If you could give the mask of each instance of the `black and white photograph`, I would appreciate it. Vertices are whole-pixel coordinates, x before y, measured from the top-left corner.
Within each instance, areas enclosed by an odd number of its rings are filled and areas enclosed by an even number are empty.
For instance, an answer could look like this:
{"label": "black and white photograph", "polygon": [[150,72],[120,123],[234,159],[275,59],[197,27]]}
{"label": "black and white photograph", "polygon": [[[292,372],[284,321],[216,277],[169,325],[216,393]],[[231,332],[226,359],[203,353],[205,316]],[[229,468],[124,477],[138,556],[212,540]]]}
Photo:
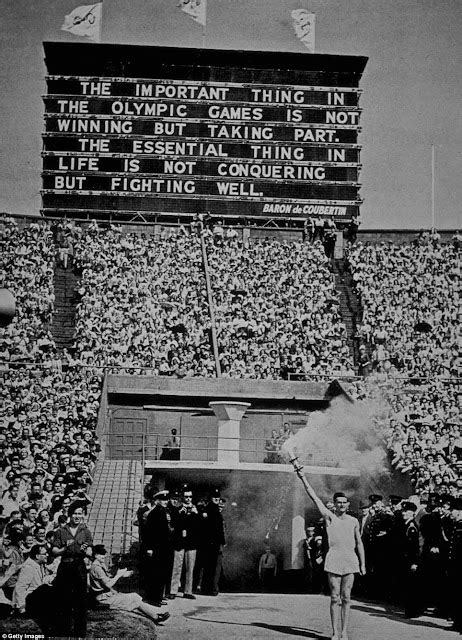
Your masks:
{"label": "black and white photograph", "polygon": [[73,0],[1,0],[0,171],[0,632],[2,639],[177,640],[455,640],[462,636],[462,372],[461,368],[462,140],[462,3],[452,0],[105,0],[88,5]]}

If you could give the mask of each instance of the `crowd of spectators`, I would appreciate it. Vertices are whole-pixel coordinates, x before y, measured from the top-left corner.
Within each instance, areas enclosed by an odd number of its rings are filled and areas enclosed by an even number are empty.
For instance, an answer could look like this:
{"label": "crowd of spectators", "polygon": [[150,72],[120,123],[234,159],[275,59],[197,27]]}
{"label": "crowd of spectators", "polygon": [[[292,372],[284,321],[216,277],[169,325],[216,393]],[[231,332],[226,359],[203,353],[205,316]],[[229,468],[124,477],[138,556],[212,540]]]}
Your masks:
{"label": "crowd of spectators", "polygon": [[333,275],[321,243],[279,242],[267,239],[244,243],[237,238],[221,238],[217,241],[216,236],[206,240],[217,327],[217,336],[222,376],[236,378],[269,379],[287,379],[297,374],[331,376],[354,373],[346,338],[346,328],[339,313],[339,300]]}
{"label": "crowd of spectators", "polygon": [[81,273],[78,312],[75,334],[75,348],[82,363],[93,366],[113,367],[120,373],[145,374],[167,376],[214,376],[215,366],[211,352],[210,321],[200,241],[196,235],[162,233],[158,235],[125,233],[119,228],[102,229],[93,223],[75,244],[75,266]]}
{"label": "crowd of spectators", "polygon": [[265,447],[266,455],[263,463],[286,463],[287,461],[286,456],[281,455],[281,450],[283,445],[288,439],[294,435],[294,431],[289,423],[285,423],[278,430],[274,429],[271,432],[271,437],[265,441]]}
{"label": "crowd of spectators", "polygon": [[[265,379],[350,376],[354,374],[333,275],[320,238],[305,242],[279,242],[267,239],[243,242],[235,230],[218,225],[172,231],[164,230],[156,235],[126,233],[118,226],[103,228],[94,223],[84,228],[67,221],[52,225],[42,221],[20,226],[11,218],[3,217],[0,226],[2,248],[0,285],[13,291],[18,311],[13,322],[0,332],[0,370],[2,374],[2,405],[0,409],[0,482],[2,492],[9,491],[18,467],[26,480],[52,481],[77,467],[90,475],[98,448],[95,430],[101,392],[102,367],[121,373],[173,376],[215,376],[210,317],[201,243],[205,243],[216,321],[218,350],[223,377]],[[458,297],[460,241],[442,245],[436,232],[405,244],[350,244],[347,258],[362,305],[360,365],[365,378],[357,383],[359,398],[381,391],[391,409],[385,437],[395,468],[411,475],[418,491],[461,495],[460,371],[459,301]],[[54,300],[53,272],[57,264],[82,276],[76,293],[79,300],[73,350],[59,354],[50,332]],[[267,457],[276,461],[278,433],[268,441]],[[73,492],[72,482],[64,481],[65,490]]]}
{"label": "crowd of spectators", "polygon": [[362,354],[365,377],[360,395],[367,396],[379,389],[390,407],[390,418],[386,438],[393,467],[410,475],[419,493],[435,492],[439,494],[462,495],[462,448],[460,414],[461,383],[460,360],[460,306],[459,302],[460,276],[460,244],[455,242],[441,245],[438,234],[420,234],[413,242],[399,245],[390,243],[372,244],[358,243],[349,248],[348,258],[363,310],[363,320],[359,332],[363,343]]}
{"label": "crowd of spectators", "polygon": [[2,537],[0,548],[0,581],[2,599],[11,597],[22,566],[35,544],[49,545],[53,533],[67,518],[67,511],[72,504],[79,503],[85,510],[91,501],[88,494],[99,446],[95,432],[101,389],[101,377],[94,372],[71,364],[71,358],[59,355],[50,330],[54,301],[53,278],[56,254],[52,230],[47,223],[37,221],[21,228],[12,218],[4,217],[0,225],[1,252],[0,257],[1,286],[9,289],[16,299],[16,315],[11,324],[0,330],[1,401],[0,408],[0,533]]}

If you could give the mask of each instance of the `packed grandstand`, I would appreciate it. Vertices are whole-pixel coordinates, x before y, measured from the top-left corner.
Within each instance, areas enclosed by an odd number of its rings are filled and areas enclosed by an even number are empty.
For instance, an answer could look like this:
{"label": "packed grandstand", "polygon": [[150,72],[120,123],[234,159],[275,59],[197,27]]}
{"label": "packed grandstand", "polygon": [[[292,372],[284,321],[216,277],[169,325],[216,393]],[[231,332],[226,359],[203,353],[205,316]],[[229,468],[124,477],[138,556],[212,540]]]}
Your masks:
{"label": "packed grandstand", "polygon": [[[51,480],[50,500],[57,483],[78,477],[82,490],[88,488],[99,447],[95,431],[104,372],[181,377],[197,376],[281,380],[295,374],[314,379],[344,377],[352,382],[356,397],[386,396],[389,410],[383,433],[393,467],[412,478],[417,493],[434,492],[462,496],[460,406],[459,278],[460,236],[443,245],[438,235],[422,233],[406,244],[353,242],[346,250],[346,267],[351,273],[363,310],[355,339],[359,347],[355,365],[341,314],[333,271],[321,238],[304,242],[281,242],[269,237],[246,242],[231,228],[196,225],[165,228],[155,235],[125,231],[122,226],[29,220],[27,224],[4,215],[1,222],[1,286],[12,290],[18,306],[15,320],[0,332],[0,364],[2,375],[2,393],[0,445],[1,491],[7,492],[17,471],[23,474],[16,481],[23,490],[30,475],[42,481]],[[77,273],[76,307],[77,313],[72,348],[59,351],[50,331],[54,308],[54,270],[57,265]]]}

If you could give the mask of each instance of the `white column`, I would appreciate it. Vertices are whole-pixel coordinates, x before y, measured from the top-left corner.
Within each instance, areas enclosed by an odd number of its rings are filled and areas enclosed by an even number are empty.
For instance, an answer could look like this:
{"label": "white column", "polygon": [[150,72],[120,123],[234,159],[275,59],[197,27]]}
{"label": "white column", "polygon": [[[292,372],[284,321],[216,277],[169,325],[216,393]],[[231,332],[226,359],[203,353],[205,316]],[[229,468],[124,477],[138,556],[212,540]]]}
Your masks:
{"label": "white column", "polygon": [[241,421],[247,409],[251,406],[249,403],[226,401],[219,401],[217,402],[210,402],[209,405],[213,410],[218,420],[218,442],[217,461],[222,462],[235,463],[239,463],[240,433],[240,429]]}

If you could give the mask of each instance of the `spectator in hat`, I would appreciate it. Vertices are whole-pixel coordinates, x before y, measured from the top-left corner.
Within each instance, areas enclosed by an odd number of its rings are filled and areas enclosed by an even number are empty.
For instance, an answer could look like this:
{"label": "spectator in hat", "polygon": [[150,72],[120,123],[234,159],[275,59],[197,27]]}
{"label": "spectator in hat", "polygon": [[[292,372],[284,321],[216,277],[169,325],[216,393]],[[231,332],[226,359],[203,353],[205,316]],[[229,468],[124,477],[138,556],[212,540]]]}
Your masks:
{"label": "spectator in hat", "polygon": [[148,513],[144,530],[145,544],[149,565],[147,580],[149,597],[150,602],[155,606],[160,607],[167,602],[163,600],[165,593],[166,587],[170,579],[172,566],[171,559],[173,551],[174,530],[171,513],[168,508],[169,491],[163,490],[153,494],[154,508]]}
{"label": "spectator in hat", "polygon": [[132,575],[132,571],[125,568],[119,569],[113,577],[110,576],[105,563],[107,551],[104,545],[94,545],[93,550],[93,560],[90,570],[89,579],[90,591],[99,603],[108,605],[111,610],[122,611],[138,611],[150,618],[157,624],[162,623],[171,616],[168,612],[158,614],[154,607],[143,601],[140,595],[136,593],[120,593],[113,587],[119,579],[125,577]]}

